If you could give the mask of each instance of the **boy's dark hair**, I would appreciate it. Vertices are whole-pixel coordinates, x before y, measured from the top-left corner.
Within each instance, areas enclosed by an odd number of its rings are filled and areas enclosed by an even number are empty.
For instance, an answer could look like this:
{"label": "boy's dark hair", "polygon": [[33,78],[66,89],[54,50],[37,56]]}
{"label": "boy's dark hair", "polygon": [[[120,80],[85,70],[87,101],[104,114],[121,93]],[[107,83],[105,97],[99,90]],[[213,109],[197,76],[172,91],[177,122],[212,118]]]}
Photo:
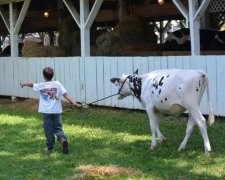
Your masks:
{"label": "boy's dark hair", "polygon": [[54,73],[53,69],[50,67],[45,67],[43,70],[43,75],[46,80],[52,80]]}

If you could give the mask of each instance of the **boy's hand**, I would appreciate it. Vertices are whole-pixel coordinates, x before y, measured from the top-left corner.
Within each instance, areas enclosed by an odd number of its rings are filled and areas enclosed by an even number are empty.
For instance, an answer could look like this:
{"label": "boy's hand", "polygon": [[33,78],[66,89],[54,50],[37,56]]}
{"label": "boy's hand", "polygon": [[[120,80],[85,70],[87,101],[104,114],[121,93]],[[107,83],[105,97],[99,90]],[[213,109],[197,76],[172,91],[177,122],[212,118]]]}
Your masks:
{"label": "boy's hand", "polygon": [[29,87],[33,88],[31,87],[33,87],[33,83],[25,82],[20,82],[20,85],[23,89],[24,86]]}
{"label": "boy's hand", "polygon": [[81,104],[77,103],[73,104],[78,108],[80,109],[82,106]]}
{"label": "boy's hand", "polygon": [[24,87],[24,83],[20,82],[21,89],[22,88]]}

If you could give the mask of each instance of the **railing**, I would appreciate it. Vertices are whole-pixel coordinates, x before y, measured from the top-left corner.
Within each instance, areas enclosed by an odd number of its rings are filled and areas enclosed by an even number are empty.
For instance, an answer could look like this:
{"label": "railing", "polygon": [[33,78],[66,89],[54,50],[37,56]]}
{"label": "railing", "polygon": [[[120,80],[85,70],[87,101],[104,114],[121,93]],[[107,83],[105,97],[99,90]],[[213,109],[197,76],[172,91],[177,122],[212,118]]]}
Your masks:
{"label": "railing", "polygon": [[[0,58],[0,95],[24,97],[29,98],[38,98],[38,96],[32,89],[26,88],[20,88],[19,82],[21,81],[38,82],[43,81],[42,73],[42,69],[47,66],[52,66],[55,70],[55,74],[54,79],[60,81],[65,87],[70,95],[75,99],[79,101],[88,103],[112,94],[117,92],[119,90],[109,81],[113,77],[119,77],[124,73],[131,73],[138,68],[140,74],[159,69],[172,69],[176,68],[185,69],[200,69],[204,70],[208,73],[209,79],[210,94],[213,107],[215,114],[219,116],[225,116],[225,80],[224,76],[225,70],[225,56],[171,56],[169,57],[166,56],[162,57],[90,57],[82,58],[78,57],[56,58],[16,58],[4,57]],[[132,97],[127,98],[119,101],[116,97],[112,97],[103,101],[96,103],[98,105],[136,109],[142,109],[142,108],[138,101]],[[206,97],[204,94],[201,106],[201,110],[204,114],[208,114],[208,108],[206,102]]]}

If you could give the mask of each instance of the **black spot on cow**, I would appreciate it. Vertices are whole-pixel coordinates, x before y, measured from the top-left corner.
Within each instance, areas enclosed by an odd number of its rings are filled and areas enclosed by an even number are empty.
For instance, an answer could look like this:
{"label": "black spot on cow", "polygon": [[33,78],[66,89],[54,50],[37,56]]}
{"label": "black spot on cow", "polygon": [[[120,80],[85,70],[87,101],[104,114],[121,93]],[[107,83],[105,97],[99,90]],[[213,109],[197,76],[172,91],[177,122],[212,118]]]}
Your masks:
{"label": "black spot on cow", "polygon": [[163,84],[163,82],[162,82],[164,78],[164,76],[162,76],[159,82],[159,86],[162,86]]}
{"label": "black spot on cow", "polygon": [[163,103],[162,99],[161,102],[162,103]]}
{"label": "black spot on cow", "polygon": [[[152,87],[153,87],[157,90],[159,86],[162,86],[163,84],[164,76],[162,76],[158,82],[156,79],[157,78],[154,78]],[[160,90],[160,92],[161,92],[161,91]],[[160,93],[159,92],[159,94],[160,94]]]}
{"label": "black spot on cow", "polygon": [[157,81],[153,83],[155,84],[151,85],[156,88],[154,89],[158,89],[158,85],[159,85]]}
{"label": "black spot on cow", "polygon": [[167,101],[167,98],[165,98],[165,101]]}
{"label": "black spot on cow", "polygon": [[142,83],[142,79],[140,77],[132,76],[129,78],[130,84],[131,82],[133,86],[131,88],[132,92],[133,90],[134,96],[136,96],[141,102],[141,95]]}
{"label": "black spot on cow", "polygon": [[197,86],[196,88],[196,92],[200,91],[199,90]]}
{"label": "black spot on cow", "polygon": [[201,81],[199,79],[199,87],[201,87]]}
{"label": "black spot on cow", "polygon": [[161,89],[159,89],[158,95],[162,94],[161,93]]}
{"label": "black spot on cow", "polygon": [[153,90],[152,93],[153,94],[154,94]]}
{"label": "black spot on cow", "polygon": [[170,75],[167,75],[167,79],[169,76]]}
{"label": "black spot on cow", "polygon": [[181,90],[181,87],[179,87],[179,90]]}

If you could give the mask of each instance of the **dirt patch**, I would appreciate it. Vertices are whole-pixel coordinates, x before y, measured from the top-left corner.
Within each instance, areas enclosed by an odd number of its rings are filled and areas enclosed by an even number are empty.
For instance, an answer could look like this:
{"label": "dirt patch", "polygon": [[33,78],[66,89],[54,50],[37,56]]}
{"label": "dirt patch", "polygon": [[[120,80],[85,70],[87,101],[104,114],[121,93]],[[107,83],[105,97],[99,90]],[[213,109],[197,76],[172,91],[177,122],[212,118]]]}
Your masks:
{"label": "dirt patch", "polygon": [[[32,99],[20,98],[16,98],[13,102],[10,97],[0,97],[0,108],[9,108],[15,110],[24,110],[30,112],[37,112],[38,110],[38,105],[39,103],[37,99]],[[70,105],[68,102],[64,101],[62,101],[63,110],[64,109],[69,109]]]}
{"label": "dirt patch", "polygon": [[9,98],[1,98],[0,101],[0,108],[4,108],[2,107],[9,108],[15,110],[23,110],[31,112],[37,112],[38,108],[38,100],[32,99],[27,99],[19,98],[14,101],[14,102]]}
{"label": "dirt patch", "polygon": [[142,172],[138,170],[131,168],[125,168],[113,165],[105,166],[93,166],[90,165],[86,166],[81,166],[75,169],[79,173],[75,176],[70,179],[76,178],[74,179],[83,179],[101,177],[107,177],[124,176],[134,177],[141,176],[142,174]]}
{"label": "dirt patch", "polygon": [[27,100],[19,101],[12,103],[12,108],[17,109],[22,109],[27,111],[36,112],[38,111],[38,100],[32,99],[25,99]]}

